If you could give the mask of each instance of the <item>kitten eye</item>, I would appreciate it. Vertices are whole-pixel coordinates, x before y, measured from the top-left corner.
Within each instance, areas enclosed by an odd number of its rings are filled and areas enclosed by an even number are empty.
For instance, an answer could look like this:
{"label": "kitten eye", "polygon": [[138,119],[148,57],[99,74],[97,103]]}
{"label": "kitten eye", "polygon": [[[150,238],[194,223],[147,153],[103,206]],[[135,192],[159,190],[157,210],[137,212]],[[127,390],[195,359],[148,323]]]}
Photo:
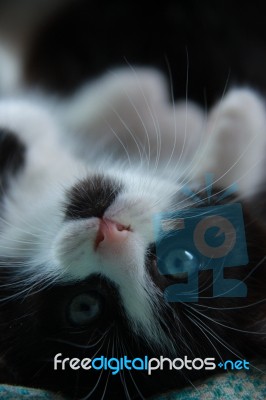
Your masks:
{"label": "kitten eye", "polygon": [[103,308],[103,298],[96,292],[91,292],[89,293],[85,293],[79,294],[73,298],[69,305],[68,310],[68,318],[69,322],[73,325],[78,325],[80,326],[88,324],[98,317],[101,313]]}

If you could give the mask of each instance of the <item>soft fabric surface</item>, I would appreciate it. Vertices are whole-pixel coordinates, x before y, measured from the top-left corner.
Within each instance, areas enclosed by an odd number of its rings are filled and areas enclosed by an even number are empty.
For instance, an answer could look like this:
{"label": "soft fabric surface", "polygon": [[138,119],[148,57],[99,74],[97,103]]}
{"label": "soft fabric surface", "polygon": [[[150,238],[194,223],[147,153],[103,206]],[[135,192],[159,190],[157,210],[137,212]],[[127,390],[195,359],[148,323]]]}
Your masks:
{"label": "soft fabric surface", "polygon": [[[248,371],[240,371],[236,373],[232,372],[219,375],[193,387],[177,392],[171,392],[154,398],[151,400],[212,400],[216,399],[229,400],[266,400],[266,365],[256,365],[256,369],[254,368]],[[63,400],[62,397],[44,391],[7,385],[2,385],[0,388],[0,400],[18,400],[22,399],[43,400]]]}
{"label": "soft fabric surface", "polygon": [[193,387],[185,389],[179,392],[171,392],[152,399],[153,400],[212,400],[216,399],[227,400],[266,400],[266,364],[257,364],[256,367],[251,367],[251,369],[247,371],[232,372],[219,375]]}
{"label": "soft fabric surface", "polygon": [[26,399],[37,400],[63,400],[63,398],[45,391],[41,390],[26,388],[17,386],[1,385],[0,388],[0,399],[3,400],[18,400],[22,399],[22,400]]}

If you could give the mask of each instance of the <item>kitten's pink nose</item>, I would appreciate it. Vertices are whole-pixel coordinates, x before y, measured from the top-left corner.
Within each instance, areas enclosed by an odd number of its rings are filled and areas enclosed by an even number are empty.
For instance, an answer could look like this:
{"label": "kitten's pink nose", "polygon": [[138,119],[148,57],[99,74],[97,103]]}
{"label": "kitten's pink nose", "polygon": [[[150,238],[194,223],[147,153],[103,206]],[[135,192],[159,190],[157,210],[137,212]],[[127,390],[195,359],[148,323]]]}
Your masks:
{"label": "kitten's pink nose", "polygon": [[101,219],[98,232],[95,241],[95,249],[97,249],[100,243],[105,242],[107,246],[109,244],[116,243],[118,244],[124,241],[127,237],[130,230],[130,228],[123,225],[114,221],[107,219]]}

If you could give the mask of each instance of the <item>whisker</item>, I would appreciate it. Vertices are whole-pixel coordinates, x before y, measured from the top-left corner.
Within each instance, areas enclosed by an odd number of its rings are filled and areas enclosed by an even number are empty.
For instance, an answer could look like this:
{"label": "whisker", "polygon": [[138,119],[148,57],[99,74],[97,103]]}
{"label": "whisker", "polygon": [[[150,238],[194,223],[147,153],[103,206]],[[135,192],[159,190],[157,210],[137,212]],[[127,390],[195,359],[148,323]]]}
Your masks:
{"label": "whisker", "polygon": [[191,306],[188,305],[188,303],[186,303],[186,307],[190,308],[198,314],[212,322],[225,328],[231,330],[238,332],[251,334],[258,335],[265,335],[265,332],[251,331],[240,329],[224,324],[206,315],[195,309]]}

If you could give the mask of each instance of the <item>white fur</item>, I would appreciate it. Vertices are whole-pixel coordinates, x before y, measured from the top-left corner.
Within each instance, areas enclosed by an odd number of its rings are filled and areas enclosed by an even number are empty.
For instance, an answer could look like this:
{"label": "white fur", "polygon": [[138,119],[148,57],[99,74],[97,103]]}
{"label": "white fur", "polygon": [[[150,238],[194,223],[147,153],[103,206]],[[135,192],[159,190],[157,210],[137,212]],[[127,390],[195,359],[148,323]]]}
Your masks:
{"label": "white fur", "polygon": [[22,68],[16,52],[12,51],[10,46],[6,46],[4,42],[0,42],[0,93],[3,94],[9,93],[15,91],[20,87],[22,78]]}
{"label": "white fur", "polygon": [[141,68],[136,70],[122,69],[109,72],[97,81],[85,85],[70,99],[60,106],[60,119],[67,131],[76,132],[81,140],[77,141],[75,135],[75,146],[79,146],[79,154],[86,156],[86,148],[84,144],[93,142],[102,145],[101,150],[107,146],[117,153],[120,159],[132,159],[136,162],[144,162],[153,169],[158,163],[160,167],[170,166],[174,167],[182,154],[182,164],[187,161],[186,157],[196,151],[204,128],[204,115],[198,106],[192,103],[181,102],[174,105],[168,92],[167,84],[163,76],[156,70]]}

